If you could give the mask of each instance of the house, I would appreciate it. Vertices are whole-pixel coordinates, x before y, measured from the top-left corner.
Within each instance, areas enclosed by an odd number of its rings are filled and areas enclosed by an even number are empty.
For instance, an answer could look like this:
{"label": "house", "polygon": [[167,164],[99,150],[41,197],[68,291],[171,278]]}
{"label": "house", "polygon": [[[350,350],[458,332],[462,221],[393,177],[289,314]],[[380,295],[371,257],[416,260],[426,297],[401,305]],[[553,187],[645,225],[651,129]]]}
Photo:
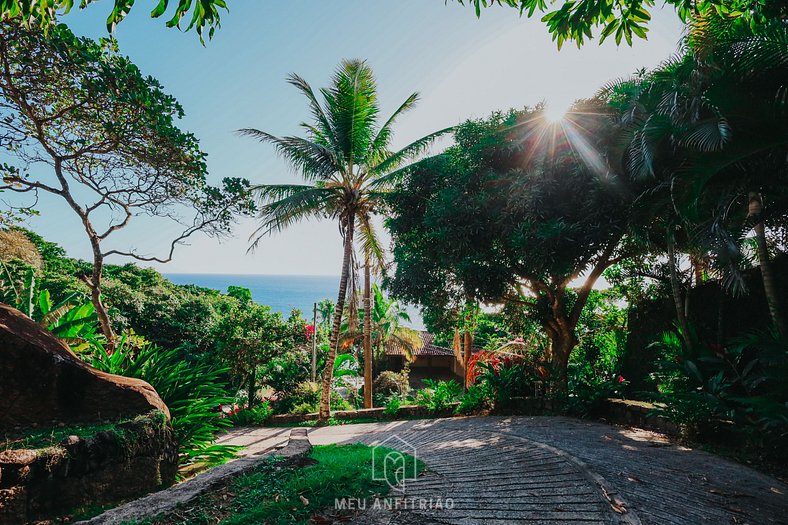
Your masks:
{"label": "house", "polygon": [[[462,354],[450,348],[434,344],[434,335],[426,331],[420,331],[421,347],[412,353],[412,360],[409,364],[410,372],[410,383],[413,388],[422,388],[424,379],[443,380],[453,379],[463,385],[465,373]],[[390,340],[385,346],[386,368],[395,371],[401,371],[408,362],[406,354],[398,343]],[[474,353],[481,349],[473,347]]]}

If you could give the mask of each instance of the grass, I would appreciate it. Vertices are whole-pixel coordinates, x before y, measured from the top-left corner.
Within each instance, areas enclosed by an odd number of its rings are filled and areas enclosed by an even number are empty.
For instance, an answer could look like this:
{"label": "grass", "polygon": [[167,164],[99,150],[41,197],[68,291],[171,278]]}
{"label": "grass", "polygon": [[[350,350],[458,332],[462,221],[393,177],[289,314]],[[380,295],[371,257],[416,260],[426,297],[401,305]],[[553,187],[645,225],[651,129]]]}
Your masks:
{"label": "grass", "polygon": [[[227,486],[200,499],[193,505],[144,523],[151,525],[172,525],[176,524],[201,525],[220,523],[224,525],[286,525],[309,523],[312,517],[321,516],[331,519],[347,520],[349,511],[335,511],[335,499],[346,498],[370,499],[385,495],[389,489],[386,481],[373,480],[373,460],[380,476],[379,459],[392,450],[358,444],[315,446],[308,457],[291,460],[268,460],[254,472],[236,479]],[[419,460],[404,454],[407,468],[421,472],[425,465]]]}
{"label": "grass", "polygon": [[100,432],[114,429],[121,423],[129,420],[115,422],[77,425],[58,427],[49,427],[37,429],[25,429],[23,433],[4,433],[3,440],[0,444],[0,450],[25,449],[41,449],[56,446],[65,438],[69,436],[74,435],[86,438],[96,435]]}

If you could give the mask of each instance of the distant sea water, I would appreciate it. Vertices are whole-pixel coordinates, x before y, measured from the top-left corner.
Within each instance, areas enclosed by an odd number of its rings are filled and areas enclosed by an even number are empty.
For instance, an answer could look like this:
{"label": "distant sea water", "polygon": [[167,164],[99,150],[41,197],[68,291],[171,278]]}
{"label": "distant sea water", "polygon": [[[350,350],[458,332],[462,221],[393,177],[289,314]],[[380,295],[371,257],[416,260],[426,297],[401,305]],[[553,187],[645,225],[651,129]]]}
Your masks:
{"label": "distant sea water", "polygon": [[[225,293],[230,285],[248,288],[251,292],[253,299],[256,303],[270,306],[273,311],[282,313],[285,317],[295,308],[300,310],[304,318],[312,319],[313,303],[327,299],[336,302],[339,283],[339,276],[266,275],[206,274],[165,274],[166,278],[176,284],[183,285],[191,284],[220,291]],[[411,319],[410,325],[417,329],[423,329],[423,323],[417,308],[406,306]]]}

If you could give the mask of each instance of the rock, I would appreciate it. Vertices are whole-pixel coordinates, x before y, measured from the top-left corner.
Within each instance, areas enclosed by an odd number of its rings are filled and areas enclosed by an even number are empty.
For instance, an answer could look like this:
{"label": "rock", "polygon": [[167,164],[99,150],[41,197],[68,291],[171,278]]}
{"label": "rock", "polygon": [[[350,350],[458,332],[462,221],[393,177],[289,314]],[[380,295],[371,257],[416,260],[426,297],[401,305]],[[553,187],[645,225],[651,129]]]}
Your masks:
{"label": "rock", "polygon": [[27,500],[27,495],[25,487],[15,487],[7,489],[0,489],[0,523],[14,523],[19,516],[24,516],[26,512]]}
{"label": "rock", "polygon": [[144,381],[100,372],[84,363],[64,344],[22,313],[6,305],[0,304],[0,429],[19,426],[36,427],[40,423],[56,420],[65,424],[133,417],[157,409],[170,416],[167,407],[153,388]]}

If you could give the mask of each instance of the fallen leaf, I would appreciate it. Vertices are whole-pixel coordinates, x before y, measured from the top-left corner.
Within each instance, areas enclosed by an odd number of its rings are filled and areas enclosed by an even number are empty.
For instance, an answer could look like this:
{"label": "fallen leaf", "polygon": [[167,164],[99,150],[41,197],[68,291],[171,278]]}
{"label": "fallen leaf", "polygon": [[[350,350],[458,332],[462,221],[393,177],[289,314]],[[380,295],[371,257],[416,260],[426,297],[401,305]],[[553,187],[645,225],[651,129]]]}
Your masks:
{"label": "fallen leaf", "polygon": [[299,497],[304,506],[308,506],[309,504],[309,500],[305,497],[303,495],[299,495]]}

